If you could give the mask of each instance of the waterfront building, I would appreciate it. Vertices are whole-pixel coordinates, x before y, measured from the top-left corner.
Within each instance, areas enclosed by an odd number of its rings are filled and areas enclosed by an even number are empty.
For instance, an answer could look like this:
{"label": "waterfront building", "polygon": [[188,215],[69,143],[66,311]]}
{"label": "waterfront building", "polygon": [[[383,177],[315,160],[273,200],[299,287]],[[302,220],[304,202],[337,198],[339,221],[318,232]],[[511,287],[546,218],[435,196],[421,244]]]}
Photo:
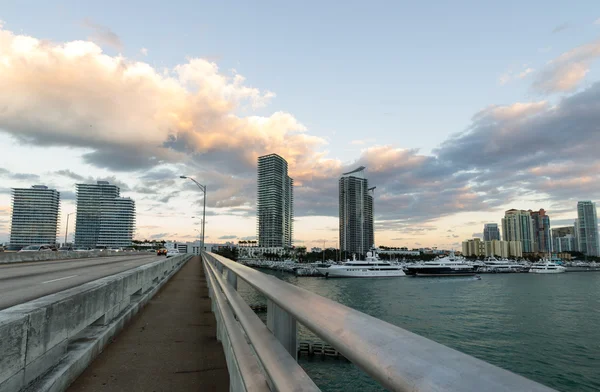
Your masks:
{"label": "waterfront building", "polygon": [[533,253],[535,248],[533,225],[531,215],[529,211],[512,209],[505,212],[505,216],[502,220],[503,241],[516,242],[520,242],[521,244],[522,252],[527,253]]}
{"label": "waterfront building", "polygon": [[60,193],[56,190],[43,185],[35,185],[30,188],[12,188],[12,217],[9,249],[14,250],[19,250],[25,246],[34,245],[55,245],[57,236],[57,228],[59,220],[60,198]]}
{"label": "waterfront building", "polygon": [[75,238],[75,245],[79,247],[100,248],[118,248],[131,246],[135,227],[135,203],[131,198],[120,197],[120,188],[105,181],[97,181],[97,184],[76,184],[77,196],[77,208]]}
{"label": "waterfront building", "polygon": [[568,227],[563,227],[551,229],[552,239],[552,251],[556,253],[565,252],[577,251],[578,248],[577,243],[577,239],[575,233],[575,226],[566,226]]}
{"label": "waterfront building", "polygon": [[577,235],[579,251],[589,256],[600,256],[600,245],[598,233],[598,224],[596,207],[595,203],[588,201],[578,201],[577,208],[578,217],[577,221],[578,225]]}
{"label": "waterfront building", "polygon": [[476,257],[485,256],[486,252],[485,243],[479,238],[475,238],[473,239],[465,240],[462,244],[462,252],[463,256],[467,256],[468,257],[472,256]]}
{"label": "waterfront building", "polygon": [[373,199],[369,192],[368,180],[364,176],[365,167],[362,166],[354,170],[343,174],[339,181],[339,238],[340,248],[342,252],[347,252],[349,257],[352,254],[365,255],[373,245],[374,239],[373,204]]}
{"label": "waterfront building", "polygon": [[484,241],[478,238],[466,240],[462,242],[462,254],[467,257],[471,256],[480,257],[499,257],[503,258],[516,257],[522,257],[521,243],[517,241],[502,241],[500,240]]}
{"label": "waterfront building", "polygon": [[500,231],[497,223],[488,223],[484,225],[484,232],[483,230],[484,237],[484,241],[487,241],[500,240]]}
{"label": "waterfront building", "polygon": [[486,257],[497,257],[506,258],[511,257],[509,244],[507,241],[495,240],[490,241],[486,241],[485,244],[486,253]]}
{"label": "waterfront building", "polygon": [[509,253],[510,257],[514,257],[516,258],[523,257],[523,246],[522,242],[518,241],[506,241],[509,245]]}
{"label": "waterfront building", "polygon": [[545,209],[541,209],[537,211],[528,210],[531,216],[532,224],[534,247],[533,251],[536,252],[548,255],[551,251],[550,221],[550,217],[546,213]]}
{"label": "waterfront building", "polygon": [[257,203],[257,230],[259,246],[264,247],[291,247],[293,240],[293,179],[288,176],[288,166],[287,161],[277,154],[270,154],[258,158]]}

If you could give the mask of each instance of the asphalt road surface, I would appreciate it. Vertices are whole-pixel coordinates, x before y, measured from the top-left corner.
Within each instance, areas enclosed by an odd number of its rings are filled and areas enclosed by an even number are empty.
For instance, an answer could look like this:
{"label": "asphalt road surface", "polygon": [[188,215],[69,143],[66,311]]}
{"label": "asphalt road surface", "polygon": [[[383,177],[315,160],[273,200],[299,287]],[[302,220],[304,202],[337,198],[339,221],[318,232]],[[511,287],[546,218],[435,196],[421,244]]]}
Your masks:
{"label": "asphalt road surface", "polygon": [[105,257],[77,259],[4,264],[0,264],[0,310],[92,281],[128,270],[149,263],[163,259],[153,254],[140,255]]}

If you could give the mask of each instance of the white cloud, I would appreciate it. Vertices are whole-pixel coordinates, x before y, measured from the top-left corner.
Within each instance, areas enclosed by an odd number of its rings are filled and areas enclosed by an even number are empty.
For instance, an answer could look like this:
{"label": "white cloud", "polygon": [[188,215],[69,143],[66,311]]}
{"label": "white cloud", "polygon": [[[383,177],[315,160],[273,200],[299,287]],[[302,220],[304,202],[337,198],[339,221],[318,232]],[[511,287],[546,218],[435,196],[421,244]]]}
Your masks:
{"label": "white cloud", "polygon": [[148,49],[146,48],[141,48],[140,51],[141,54],[145,56],[149,55],[148,54]]}
{"label": "white cloud", "polygon": [[523,72],[519,73],[517,77],[521,79],[525,78],[528,75],[534,72],[535,70],[533,68],[527,67]]}
{"label": "white cloud", "polygon": [[546,94],[571,91],[575,90],[583,80],[589,71],[591,64],[600,54],[600,40],[595,41],[575,48],[562,54],[548,63],[546,67],[539,72],[537,77],[532,86],[535,91]]}
{"label": "white cloud", "polygon": [[600,25],[600,18],[599,18],[595,20],[594,23],[596,25]]}

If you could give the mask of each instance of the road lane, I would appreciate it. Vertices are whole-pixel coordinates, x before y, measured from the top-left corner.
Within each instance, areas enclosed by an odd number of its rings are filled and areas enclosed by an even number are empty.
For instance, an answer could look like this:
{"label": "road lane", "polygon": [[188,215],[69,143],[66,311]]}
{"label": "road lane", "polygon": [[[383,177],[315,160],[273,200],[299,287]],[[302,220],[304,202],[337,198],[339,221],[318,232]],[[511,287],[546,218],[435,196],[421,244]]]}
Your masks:
{"label": "road lane", "polygon": [[47,295],[51,294],[95,280],[163,259],[153,254],[146,255],[136,255],[81,259],[32,262],[0,265],[0,310]]}

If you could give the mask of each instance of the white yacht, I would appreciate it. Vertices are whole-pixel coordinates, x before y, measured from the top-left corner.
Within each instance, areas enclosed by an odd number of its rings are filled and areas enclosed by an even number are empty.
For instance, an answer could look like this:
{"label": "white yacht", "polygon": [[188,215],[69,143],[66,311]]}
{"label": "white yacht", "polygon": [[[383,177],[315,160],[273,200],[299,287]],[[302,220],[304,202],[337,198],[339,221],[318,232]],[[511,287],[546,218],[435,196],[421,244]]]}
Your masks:
{"label": "white yacht", "polygon": [[364,278],[371,277],[401,277],[406,275],[400,265],[394,265],[386,261],[380,260],[375,252],[368,252],[367,255],[366,260],[356,260],[354,256],[352,260],[348,260],[340,265],[320,266],[316,268],[320,273],[326,277],[360,277]]}
{"label": "white yacht", "polygon": [[452,251],[449,256],[439,258],[435,260],[413,265],[407,266],[406,269],[408,275],[428,277],[439,276],[474,276],[477,270],[476,266],[465,263],[464,258],[456,257]]}
{"label": "white yacht", "polygon": [[484,260],[485,268],[486,272],[506,273],[513,272],[520,272],[524,269],[523,265],[511,261],[507,259],[501,259],[499,260],[492,256],[487,258]]}
{"label": "white yacht", "polygon": [[566,268],[562,266],[546,260],[540,262],[534,263],[529,270],[530,273],[562,273],[566,272]]}

